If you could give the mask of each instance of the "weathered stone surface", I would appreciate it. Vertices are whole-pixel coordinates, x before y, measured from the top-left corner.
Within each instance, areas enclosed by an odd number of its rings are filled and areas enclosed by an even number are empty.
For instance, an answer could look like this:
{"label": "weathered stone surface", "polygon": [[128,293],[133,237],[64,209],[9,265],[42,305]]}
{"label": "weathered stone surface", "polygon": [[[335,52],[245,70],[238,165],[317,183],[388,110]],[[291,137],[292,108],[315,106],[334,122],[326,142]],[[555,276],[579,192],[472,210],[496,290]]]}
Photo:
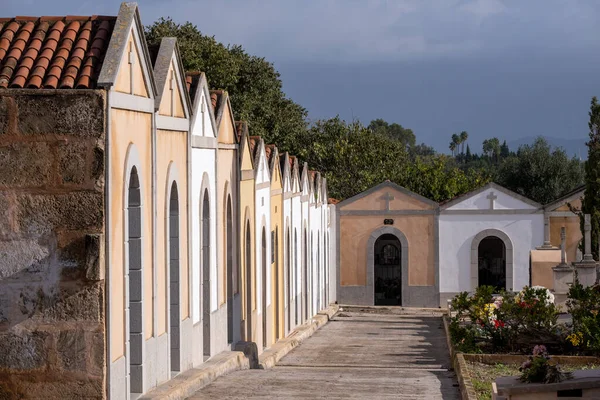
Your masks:
{"label": "weathered stone surface", "polygon": [[31,273],[39,272],[38,268],[41,262],[47,258],[50,254],[50,250],[48,246],[39,243],[38,240],[27,240],[0,241],[0,280],[4,280],[10,278],[20,279],[22,272],[32,268]]}
{"label": "weathered stone surface", "polygon": [[106,344],[102,327],[100,327],[100,331],[94,332],[87,332],[89,352],[87,369],[86,370],[89,375],[98,376],[102,376],[104,372],[106,351]]}
{"label": "weathered stone surface", "polygon": [[[47,321],[92,321],[99,322],[103,321],[104,311],[104,305],[103,288],[102,283],[89,284],[84,287],[77,286],[73,288],[61,288],[55,299],[42,315],[35,317]],[[77,281],[76,285],[82,285],[83,283]]]}
{"label": "weathered stone surface", "polygon": [[104,128],[104,99],[100,91],[92,92],[88,91],[84,92],[80,91],[68,93],[64,91],[53,91],[44,93],[15,93],[13,97],[17,103],[18,113],[18,133],[26,135],[46,134],[71,135],[93,137],[97,137],[103,134]]}
{"label": "weathered stone surface", "polygon": [[63,184],[83,184],[90,175],[92,171],[88,170],[87,163],[88,153],[91,152],[90,148],[92,147],[90,143],[85,141],[68,140],[59,144],[58,149],[58,156],[59,160],[58,164],[59,168],[59,175]]}
{"label": "weathered stone surface", "polygon": [[88,349],[86,347],[85,332],[82,330],[63,330],[58,333],[56,348],[58,356],[58,362],[61,368],[71,371],[86,371],[86,361]]}
{"label": "weathered stone surface", "polygon": [[0,95],[0,135],[6,134],[7,135],[11,135],[15,133],[16,127],[17,116],[16,109],[16,104],[13,98],[8,96]]}
{"label": "weathered stone surface", "polygon": [[90,191],[81,191],[64,194],[52,194],[36,195],[26,194],[18,195],[19,211],[17,217],[21,232],[32,234],[37,234],[53,230],[57,227],[74,230],[89,227],[101,227],[103,222],[103,193]]}
{"label": "weathered stone surface", "polygon": [[0,336],[0,368],[7,368],[19,370],[34,369],[40,368],[45,365],[48,354],[47,341],[46,341],[48,334],[44,332],[37,331],[35,332],[23,331],[18,333],[10,332],[3,332]]}
{"label": "weathered stone surface", "polygon": [[48,143],[42,142],[17,142],[4,146],[0,146],[0,186],[15,187],[24,187],[39,186],[48,184],[52,177],[53,154]]}
{"label": "weathered stone surface", "polygon": [[90,234],[86,236],[85,246],[86,260],[85,266],[86,274],[86,279],[94,281],[103,280],[105,275],[104,267],[105,265],[104,257],[105,251],[105,239],[103,234]]}
{"label": "weathered stone surface", "polygon": [[105,157],[104,149],[98,146],[94,148],[93,153],[91,171],[91,175],[93,179],[99,179],[104,177],[104,173]]}
{"label": "weathered stone surface", "polygon": [[11,382],[0,382],[0,399],[4,399],[2,396],[3,383],[6,391],[12,395],[6,399],[36,399],[53,400],[76,399],[103,399],[103,394],[102,379],[98,378],[91,379],[80,376],[71,376],[67,375],[57,376],[44,376],[45,372],[41,372],[37,379],[32,379],[26,376],[18,376],[14,375],[10,376]]}

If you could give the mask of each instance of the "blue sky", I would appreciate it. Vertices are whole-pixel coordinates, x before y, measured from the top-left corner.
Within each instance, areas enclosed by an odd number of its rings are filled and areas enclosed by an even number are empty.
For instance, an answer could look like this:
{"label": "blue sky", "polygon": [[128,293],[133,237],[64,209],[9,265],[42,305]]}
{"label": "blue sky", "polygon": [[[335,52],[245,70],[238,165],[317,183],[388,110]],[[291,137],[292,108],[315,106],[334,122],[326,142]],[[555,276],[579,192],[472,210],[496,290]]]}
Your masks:
{"label": "blue sky", "polygon": [[[139,1],[143,23],[149,24],[161,16],[170,16],[181,23],[189,20],[197,25],[203,33],[213,35],[222,42],[243,45],[250,53],[267,57],[282,74],[284,89],[290,97],[307,108],[311,119],[333,117],[337,114],[346,119],[358,118],[365,123],[379,117],[414,129],[418,139],[442,151],[446,151],[452,132],[468,130],[473,150],[480,150],[483,139],[495,136],[509,141],[523,137],[539,135],[558,137],[584,138],[587,134],[587,113],[591,96],[600,94],[600,42],[597,27],[600,15],[600,2],[596,0],[297,0],[165,1]],[[116,15],[120,1],[22,0],[3,5],[2,16],[24,15],[89,14]]]}

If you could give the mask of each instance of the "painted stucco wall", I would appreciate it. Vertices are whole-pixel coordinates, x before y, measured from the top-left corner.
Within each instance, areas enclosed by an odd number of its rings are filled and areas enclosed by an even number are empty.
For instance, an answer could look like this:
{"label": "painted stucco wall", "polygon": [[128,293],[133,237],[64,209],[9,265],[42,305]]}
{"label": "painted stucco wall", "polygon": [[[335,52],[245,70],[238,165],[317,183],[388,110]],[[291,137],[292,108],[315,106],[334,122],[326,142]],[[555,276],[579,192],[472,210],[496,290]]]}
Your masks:
{"label": "painted stucco wall", "polygon": [[[257,325],[256,302],[255,288],[256,286],[256,271],[255,264],[257,247],[256,242],[255,209],[255,189],[254,170],[252,162],[252,156],[250,152],[246,136],[243,136],[240,144],[241,158],[240,196],[239,200],[240,220],[239,238],[240,268],[242,311],[242,319],[244,320],[242,336],[246,341],[255,341]],[[247,242],[246,237],[247,223],[249,223],[250,229],[250,262],[246,263],[246,254]],[[250,299],[250,307],[248,307],[248,299]]]}
{"label": "painted stucco wall", "polygon": [[561,242],[560,235],[560,231],[563,226],[566,228],[566,252],[567,262],[570,263],[576,261],[576,257],[578,250],[579,242],[582,240],[583,236],[581,232],[580,219],[578,216],[574,215],[569,217],[550,217],[550,240],[552,245],[555,246],[560,247]]}
{"label": "painted stucco wall", "polygon": [[[204,194],[203,189],[207,187],[208,189],[210,208],[210,272],[211,276],[216,276],[217,268],[216,211],[216,188],[215,158],[216,154],[215,149],[210,149],[192,148],[192,180],[191,185],[192,203],[191,207],[192,221],[192,283],[193,293],[192,300],[193,320],[195,324],[201,320],[201,298],[202,272],[201,225],[202,217],[200,213]],[[210,288],[212,311],[216,310],[217,306],[217,291],[216,280],[212,279]]]}
{"label": "painted stucco wall", "polygon": [[372,232],[383,226],[383,218],[389,218],[394,220],[394,227],[401,231],[408,238],[409,247],[408,285],[413,286],[429,286],[434,285],[435,242],[434,237],[434,215],[404,215],[391,213],[385,216],[365,216],[339,215],[340,251],[339,255],[340,267],[340,286],[366,285],[367,244]]}
{"label": "painted stucco wall", "polygon": [[187,201],[188,195],[187,190],[187,132],[157,130],[157,156],[156,168],[157,172],[157,293],[156,311],[158,322],[158,335],[162,335],[167,330],[167,290],[169,263],[169,251],[167,247],[169,243],[167,226],[168,218],[169,196],[171,192],[171,180],[169,176],[170,169],[175,171],[179,206],[179,228],[180,312],[181,320],[184,320],[190,316],[189,293],[190,273],[188,259],[188,220],[187,216],[188,206]]}
{"label": "painted stucco wall", "polygon": [[276,244],[275,257],[270,265],[271,275],[270,283],[272,300],[271,304],[272,312],[272,330],[271,343],[274,343],[276,337],[280,338],[283,337],[284,325],[283,300],[283,286],[284,282],[283,277],[284,244],[283,235],[283,201],[281,181],[278,163],[276,160],[276,166],[273,170],[271,181],[271,197],[270,201],[271,223],[271,232],[275,232]]}
{"label": "painted stucco wall", "polygon": [[519,199],[502,192],[494,188],[488,188],[475,195],[466,198],[456,204],[446,208],[446,210],[486,210],[490,209],[490,200],[488,196],[493,193],[497,197],[494,201],[494,209],[498,210],[521,209],[528,209],[532,210],[537,208],[536,207]]}
{"label": "painted stucco wall", "polygon": [[[227,214],[226,209],[228,196],[231,196],[232,220],[234,231],[232,235],[232,249],[237,249],[237,239],[235,233],[237,223],[238,203],[237,182],[239,165],[234,127],[230,108],[227,104],[224,108],[218,131],[218,139],[219,147],[217,151],[217,184],[216,203],[217,214],[216,218],[217,228],[217,262],[218,268],[215,277],[217,281],[217,299],[218,309],[211,318],[211,339],[214,351],[218,352],[228,348],[227,319],[227,305],[226,301],[227,289],[227,257],[226,238]],[[237,257],[234,253],[232,268],[236,268]],[[239,333],[234,328],[234,335]],[[228,306],[233,307],[233,303]]]}
{"label": "painted stucco wall", "polygon": [[329,301],[333,302],[337,301],[337,292],[338,276],[336,267],[338,254],[336,246],[337,246],[337,238],[338,232],[336,228],[337,226],[337,219],[336,206],[332,204],[328,204],[329,216],[329,244],[328,248],[329,254]]}
{"label": "painted stucco wall", "polygon": [[[255,205],[256,227],[255,238],[256,249],[255,253],[256,257],[255,265],[256,273],[256,305],[258,330],[257,328],[256,342],[260,352],[262,348],[262,335],[267,333],[262,333],[262,318],[268,318],[263,313],[262,307],[263,303],[262,298],[262,290],[267,289],[263,287],[262,256],[262,236],[264,228],[266,243],[267,269],[266,282],[270,282],[270,257],[271,253],[270,234],[270,186],[255,191]],[[269,290],[266,290],[267,312],[271,301],[271,294]],[[263,183],[257,179],[256,185]]]}
{"label": "painted stucco wall", "polygon": [[292,221],[291,237],[293,252],[293,261],[294,275],[295,279],[292,286],[293,290],[292,297],[293,297],[294,317],[290,328],[292,328],[301,323],[301,282],[302,254],[301,250],[302,236],[302,221],[301,194],[298,182],[295,182],[293,188],[293,196],[291,199],[291,223]]}
{"label": "painted stucco wall", "polygon": [[[142,69],[142,65],[143,59],[139,57],[142,53],[139,47],[140,42],[138,37],[136,41],[136,29],[131,29],[125,48],[126,50],[120,62],[119,71],[114,87],[115,91],[142,97],[149,97],[149,92],[145,82],[147,78],[146,78]],[[129,64],[129,52],[133,51],[133,63]]]}
{"label": "painted stucco wall", "polygon": [[[144,299],[153,299],[153,265],[152,242],[153,207],[152,190],[152,114],[116,109],[111,109],[111,115],[109,176],[110,184],[110,211],[109,220],[110,232],[108,232],[110,246],[110,291],[111,295],[110,306],[111,329],[110,336],[111,361],[113,362],[125,355],[125,326],[123,325],[125,305],[125,279],[126,256],[124,252],[125,208],[126,210],[124,181],[131,171],[125,171],[129,146],[135,146],[142,164],[137,168],[142,196],[142,247],[144,286]],[[146,339],[153,335],[152,301],[144,301],[144,322]]]}
{"label": "painted stucco wall", "polygon": [[512,288],[516,291],[529,284],[529,254],[532,249],[543,244],[543,213],[531,214],[477,215],[447,215],[442,211],[439,220],[440,276],[440,293],[454,293],[462,291],[471,291],[471,246],[473,238],[479,233],[487,229],[497,229],[507,234],[513,245],[513,277]]}

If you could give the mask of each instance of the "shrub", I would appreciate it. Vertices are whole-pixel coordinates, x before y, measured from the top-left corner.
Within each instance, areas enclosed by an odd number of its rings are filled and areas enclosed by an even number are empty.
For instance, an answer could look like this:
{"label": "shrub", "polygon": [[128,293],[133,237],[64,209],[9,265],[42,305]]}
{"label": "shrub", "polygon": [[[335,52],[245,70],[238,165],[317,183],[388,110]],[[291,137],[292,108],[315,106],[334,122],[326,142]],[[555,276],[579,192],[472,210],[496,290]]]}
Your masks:
{"label": "shrub", "polygon": [[519,379],[523,382],[534,383],[555,383],[572,378],[572,374],[567,372],[562,372],[558,364],[551,363],[551,358],[548,354],[546,347],[543,345],[536,345],[533,350],[533,355],[520,366],[521,375]]}
{"label": "shrub", "polygon": [[524,352],[531,348],[531,343],[543,340],[548,343],[559,345],[560,341],[557,332],[558,309],[550,300],[547,289],[526,287],[516,295],[505,292],[494,298],[495,287],[487,286],[480,286],[472,296],[465,292],[460,293],[451,301],[451,307],[457,314],[452,318],[450,331],[452,343],[461,351],[468,352],[481,351],[483,347],[492,352]]}
{"label": "shrub", "polygon": [[572,317],[572,332],[567,338],[572,345],[581,353],[597,353],[600,349],[600,285],[584,287],[576,278],[568,293],[567,308]]}

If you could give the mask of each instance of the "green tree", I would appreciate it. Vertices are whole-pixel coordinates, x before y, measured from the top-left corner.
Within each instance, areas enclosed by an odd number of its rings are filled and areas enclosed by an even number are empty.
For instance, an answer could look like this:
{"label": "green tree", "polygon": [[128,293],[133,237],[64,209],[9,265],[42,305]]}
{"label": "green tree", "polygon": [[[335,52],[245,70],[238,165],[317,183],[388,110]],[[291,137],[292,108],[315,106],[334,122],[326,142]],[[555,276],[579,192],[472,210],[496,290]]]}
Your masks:
{"label": "green tree", "polygon": [[461,153],[465,154],[464,153],[464,145],[468,138],[468,134],[466,131],[462,131],[459,136],[460,136],[460,142],[462,145],[462,149]]}
{"label": "green tree", "polygon": [[507,158],[510,154],[510,153],[506,140],[504,140],[500,148],[500,157],[504,159],[505,158]]}
{"label": "green tree", "polygon": [[498,168],[496,179],[499,184],[542,204],[548,203],[583,184],[584,178],[581,164],[577,158],[569,158],[563,148],[552,148],[543,137],[537,137],[532,145],[521,145],[515,155],[507,157]]}
{"label": "green tree", "polygon": [[276,143],[283,150],[287,150],[296,135],[307,128],[305,109],[285,96],[279,74],[271,63],[262,58],[247,54],[241,46],[226,46],[216,41],[214,37],[203,35],[193,23],[176,24],[171,18],[161,18],[145,29],[146,38],[150,47],[155,48],[159,45],[163,37],[176,37],[182,58],[183,66],[186,71],[204,71],[212,88],[226,90],[230,96],[236,120],[247,120],[252,134],[262,136],[267,142]]}
{"label": "green tree", "polygon": [[368,127],[370,129],[375,133],[385,135],[393,139],[397,140],[401,142],[407,147],[411,147],[415,146],[416,142],[416,137],[411,129],[405,128],[401,125],[397,123],[392,123],[390,124],[386,121],[382,119],[377,119],[371,121]]}
{"label": "green tree", "polygon": [[466,154],[465,156],[465,160],[466,162],[470,162],[472,158],[472,156],[469,144],[467,144]]}
{"label": "green tree", "polygon": [[[600,217],[600,187],[600,105],[595,95],[591,101],[589,116],[589,140],[586,144],[588,148],[588,158],[585,164],[585,190],[580,215],[582,230],[583,233],[583,214],[590,214],[592,227],[591,236],[591,240],[592,244],[597,244],[599,239]],[[592,251],[595,259],[598,260],[598,245],[592,245]]]}
{"label": "green tree", "polygon": [[451,137],[451,146],[453,143],[453,146],[451,148],[453,156],[456,156],[455,149],[458,153],[458,148],[461,142],[461,139],[459,134],[454,133]]}

